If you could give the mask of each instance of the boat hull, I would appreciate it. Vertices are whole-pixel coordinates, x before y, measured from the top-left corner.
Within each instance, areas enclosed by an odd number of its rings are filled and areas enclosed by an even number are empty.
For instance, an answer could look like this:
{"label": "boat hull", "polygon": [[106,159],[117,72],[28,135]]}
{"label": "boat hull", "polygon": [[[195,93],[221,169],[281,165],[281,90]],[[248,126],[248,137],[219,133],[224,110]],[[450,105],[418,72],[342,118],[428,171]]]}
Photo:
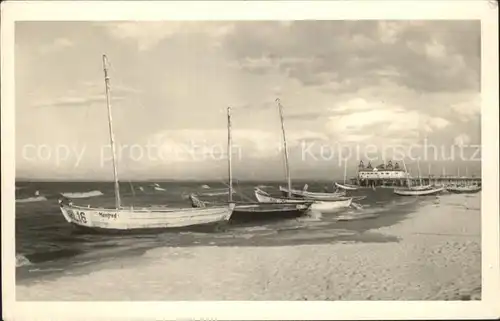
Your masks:
{"label": "boat hull", "polygon": [[444,191],[443,187],[440,188],[424,190],[394,190],[395,195],[406,196],[425,196],[436,195]]}
{"label": "boat hull", "polygon": [[269,206],[259,207],[240,205],[241,206],[236,205],[230,220],[230,222],[241,222],[264,221],[284,219],[290,219],[300,217],[304,215],[308,210],[310,206],[305,206],[300,204],[294,205],[285,205],[274,203],[273,205],[282,205],[280,206]]}
{"label": "boat hull", "polygon": [[329,200],[331,199],[334,200],[340,197],[344,197],[346,195],[345,192],[333,193],[310,192],[306,191],[295,190],[293,189],[289,190],[286,188],[280,186],[279,188],[282,193],[284,197],[288,196],[289,191],[291,195],[295,197],[314,199]]}
{"label": "boat hull", "polygon": [[[231,217],[230,222],[244,222],[283,219],[300,217],[306,213],[311,205],[312,204],[301,200],[297,202],[286,202],[280,203],[274,202],[240,203],[236,203]],[[203,202],[193,195],[190,195],[190,199],[194,208],[204,208],[208,206],[215,206],[214,203]]]}
{"label": "boat hull", "polygon": [[64,203],[60,200],[60,208],[65,219],[69,223],[85,229],[114,230],[120,231],[135,230],[166,229],[179,228],[226,222],[230,219],[234,208],[234,204],[224,206],[201,209],[188,208],[128,209],[123,208],[121,209],[87,208]]}
{"label": "boat hull", "polygon": [[451,193],[458,194],[470,194],[477,193],[481,191],[481,188],[476,188],[472,189],[468,188],[467,189],[455,188],[448,188],[445,190]]}
{"label": "boat hull", "polygon": [[358,187],[350,186],[337,183],[335,183],[335,186],[340,189],[347,190],[358,190]]}
{"label": "boat hull", "polygon": [[423,186],[413,186],[410,188],[411,190],[420,191],[425,190],[429,190],[433,189],[433,186],[431,185],[427,185]]}

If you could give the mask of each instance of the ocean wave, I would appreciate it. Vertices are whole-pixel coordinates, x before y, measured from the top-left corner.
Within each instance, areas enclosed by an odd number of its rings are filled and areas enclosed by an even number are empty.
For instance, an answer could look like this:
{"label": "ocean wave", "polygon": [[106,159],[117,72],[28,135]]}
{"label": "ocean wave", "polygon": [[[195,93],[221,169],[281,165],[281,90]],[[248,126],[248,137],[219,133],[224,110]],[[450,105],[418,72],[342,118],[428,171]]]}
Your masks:
{"label": "ocean wave", "polygon": [[83,192],[69,192],[61,193],[62,196],[69,198],[87,198],[99,196],[102,196],[103,194],[102,192],[98,190],[93,190],[95,191]]}
{"label": "ocean wave", "polygon": [[32,264],[24,255],[20,254],[16,254],[16,267],[18,267],[30,265]]}
{"label": "ocean wave", "polygon": [[353,213],[347,214],[348,213],[341,215],[340,215],[335,218],[336,221],[350,221],[368,219],[372,219],[377,217],[380,216],[374,213],[365,213],[351,214]]}
{"label": "ocean wave", "polygon": [[202,185],[201,188],[204,189],[210,189],[210,186],[206,185]]}
{"label": "ocean wave", "polygon": [[32,197],[24,198],[20,199],[16,199],[16,203],[27,203],[34,202],[47,201],[47,198],[44,196],[36,196]]}
{"label": "ocean wave", "polygon": [[[199,195],[206,196],[219,196],[228,195],[229,193],[229,191],[227,190],[220,190],[218,191],[202,193],[199,193]],[[237,192],[234,190],[233,189],[232,194],[234,194]]]}
{"label": "ocean wave", "polygon": [[309,209],[306,216],[298,218],[299,221],[320,221],[322,217],[322,213],[318,211],[310,210]]}
{"label": "ocean wave", "polygon": [[155,186],[154,189],[154,190],[159,191],[166,191],[166,189],[159,187]]}

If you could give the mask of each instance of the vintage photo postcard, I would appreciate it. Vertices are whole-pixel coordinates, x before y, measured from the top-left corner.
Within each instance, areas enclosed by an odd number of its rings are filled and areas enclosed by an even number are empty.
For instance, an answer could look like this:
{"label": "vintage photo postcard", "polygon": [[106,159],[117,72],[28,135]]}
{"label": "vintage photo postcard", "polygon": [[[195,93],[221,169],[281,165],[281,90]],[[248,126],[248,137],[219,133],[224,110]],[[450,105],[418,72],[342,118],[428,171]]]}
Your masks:
{"label": "vintage photo postcard", "polygon": [[3,2],[1,15],[2,245],[3,319],[8,320],[230,320],[415,319],[498,318],[500,314],[498,167],[498,2],[478,1],[65,1]]}

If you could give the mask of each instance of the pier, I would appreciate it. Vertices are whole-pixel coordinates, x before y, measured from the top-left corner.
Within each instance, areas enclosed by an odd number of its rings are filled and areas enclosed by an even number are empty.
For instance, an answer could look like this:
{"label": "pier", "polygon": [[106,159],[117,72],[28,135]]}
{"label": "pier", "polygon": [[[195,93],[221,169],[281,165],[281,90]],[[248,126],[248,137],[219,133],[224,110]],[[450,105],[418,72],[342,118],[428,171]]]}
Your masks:
{"label": "pier", "polygon": [[391,161],[386,164],[382,164],[373,168],[370,162],[366,167],[361,160],[358,168],[358,172],[357,176],[350,179],[351,184],[364,187],[375,187],[379,186],[392,187],[408,187],[408,181],[411,186],[428,185],[481,185],[481,177],[473,175],[469,176],[449,175],[435,175],[431,174],[425,175],[421,175],[416,177],[412,176],[397,163],[393,165]]}
{"label": "pier", "polygon": [[[472,185],[474,184],[481,185],[481,177],[476,177],[472,176],[468,177],[446,176],[438,176],[436,177],[432,176],[430,177],[420,177],[422,178],[414,177],[408,178],[412,186],[425,185]],[[359,179],[359,177],[351,178],[351,184],[361,186],[369,187],[373,186],[402,187],[407,187],[407,180],[405,179],[377,178]]]}

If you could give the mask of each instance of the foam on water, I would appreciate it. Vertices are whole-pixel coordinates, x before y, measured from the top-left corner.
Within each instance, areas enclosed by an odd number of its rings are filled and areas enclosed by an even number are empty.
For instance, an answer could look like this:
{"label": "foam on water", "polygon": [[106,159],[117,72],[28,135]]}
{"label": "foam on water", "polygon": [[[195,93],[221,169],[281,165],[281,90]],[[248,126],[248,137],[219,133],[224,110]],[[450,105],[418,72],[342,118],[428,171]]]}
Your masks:
{"label": "foam on water", "polygon": [[16,203],[27,203],[36,202],[47,201],[47,198],[44,196],[34,196],[36,197],[31,197],[19,199],[16,199]]}
{"label": "foam on water", "polygon": [[60,194],[64,196],[64,197],[71,198],[87,198],[101,196],[104,194],[101,191],[97,190],[92,190],[94,191],[82,192],[64,192]]}
{"label": "foam on water", "polygon": [[18,267],[30,265],[32,264],[24,255],[20,254],[16,254],[16,267]]}
{"label": "foam on water", "polygon": [[307,212],[307,216],[299,218],[299,220],[304,221],[320,221],[322,217],[322,213],[318,211],[310,210]]}

